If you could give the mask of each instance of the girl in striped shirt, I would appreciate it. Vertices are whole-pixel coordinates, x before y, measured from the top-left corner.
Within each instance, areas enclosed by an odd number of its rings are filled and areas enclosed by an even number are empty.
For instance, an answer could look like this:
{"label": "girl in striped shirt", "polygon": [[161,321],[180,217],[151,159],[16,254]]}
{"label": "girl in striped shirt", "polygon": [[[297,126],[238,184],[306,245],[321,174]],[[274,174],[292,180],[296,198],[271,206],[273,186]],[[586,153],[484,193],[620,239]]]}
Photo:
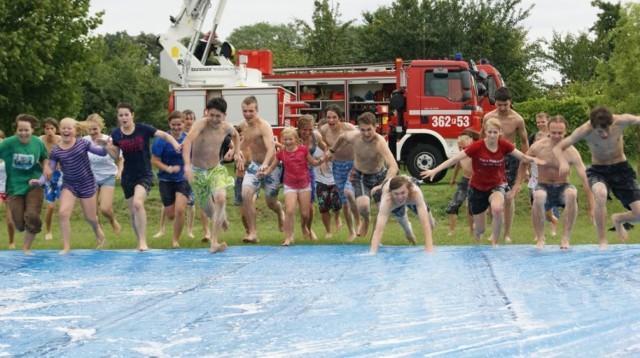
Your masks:
{"label": "girl in striped shirt", "polygon": [[[68,254],[70,250],[71,231],[70,220],[76,200],[79,199],[85,218],[93,230],[98,244],[99,249],[103,248],[105,236],[98,222],[96,201],[97,185],[89,161],[88,152],[104,157],[108,153],[104,147],[107,143],[102,140],[98,141],[101,146],[96,146],[90,141],[83,138],[77,138],[76,128],[77,122],[71,118],[64,118],[60,123],[61,142],[54,147],[49,156],[49,166],[53,171],[59,163],[64,173],[61,194],[59,200],[59,214],[60,226],[64,247],[60,254]],[[40,179],[29,181],[32,186],[42,185],[45,181],[44,174]]]}

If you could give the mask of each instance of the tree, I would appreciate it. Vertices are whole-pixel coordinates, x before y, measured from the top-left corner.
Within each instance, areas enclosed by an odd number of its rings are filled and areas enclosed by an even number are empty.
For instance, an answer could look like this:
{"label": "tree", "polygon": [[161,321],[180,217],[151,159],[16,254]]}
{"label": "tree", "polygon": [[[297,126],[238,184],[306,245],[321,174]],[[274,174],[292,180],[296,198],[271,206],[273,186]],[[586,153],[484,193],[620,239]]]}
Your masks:
{"label": "tree", "polygon": [[314,65],[322,65],[343,64],[349,62],[348,32],[354,21],[340,22],[339,3],[334,7],[329,5],[329,0],[314,0],[314,12],[312,18],[313,27],[302,20],[296,20],[296,23],[304,37],[304,50],[307,55],[307,63]]}
{"label": "tree", "polygon": [[[89,17],[89,0],[21,0],[21,1],[0,1],[0,71],[0,118],[4,124],[12,123],[18,113],[30,113],[40,117],[74,117],[81,106],[82,89],[80,85],[87,77],[88,69],[87,63],[93,56],[87,45],[90,41],[89,32],[97,27],[101,22],[102,12]],[[10,130],[6,124],[4,130]]]}
{"label": "tree", "polygon": [[261,22],[256,24],[243,26],[235,29],[226,40],[238,49],[266,49],[271,50],[274,56],[274,67],[280,67],[301,66],[306,64],[306,56],[303,50],[302,45],[303,39],[297,31],[294,24],[290,24],[272,25],[265,22]]}
{"label": "tree", "polygon": [[98,37],[91,43],[91,49],[100,60],[94,62],[91,66],[90,76],[83,84],[84,91],[82,108],[79,117],[84,118],[92,113],[99,113],[105,118],[108,128],[117,126],[115,108],[119,102],[130,102],[134,107],[137,120],[162,128],[166,127],[168,92],[168,82],[157,75],[155,62],[149,60],[150,52],[139,42],[139,38],[130,37],[125,31]]}

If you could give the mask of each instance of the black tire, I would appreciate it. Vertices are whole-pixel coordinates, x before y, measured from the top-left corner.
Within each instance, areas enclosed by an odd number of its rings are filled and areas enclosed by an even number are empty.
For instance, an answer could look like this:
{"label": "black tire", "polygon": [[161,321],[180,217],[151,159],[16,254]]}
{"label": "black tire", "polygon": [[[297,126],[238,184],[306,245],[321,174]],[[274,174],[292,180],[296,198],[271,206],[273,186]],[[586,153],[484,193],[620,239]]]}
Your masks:
{"label": "black tire", "polygon": [[[444,155],[442,152],[432,145],[426,144],[419,144],[410,151],[406,161],[407,168],[410,174],[415,178],[422,179],[420,176],[420,172],[426,169],[433,169],[444,161]],[[438,182],[444,178],[447,170],[445,169],[436,175],[432,181],[423,181],[426,183],[434,183]]]}

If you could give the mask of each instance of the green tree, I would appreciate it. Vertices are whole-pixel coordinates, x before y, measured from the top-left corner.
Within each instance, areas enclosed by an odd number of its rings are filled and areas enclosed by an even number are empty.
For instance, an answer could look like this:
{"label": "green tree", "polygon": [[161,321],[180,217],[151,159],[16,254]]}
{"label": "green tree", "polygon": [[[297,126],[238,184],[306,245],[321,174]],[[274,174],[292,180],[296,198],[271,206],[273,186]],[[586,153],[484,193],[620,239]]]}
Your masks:
{"label": "green tree", "polygon": [[153,61],[149,61],[149,52],[136,38],[129,36],[125,31],[98,37],[91,43],[91,49],[99,59],[92,64],[89,78],[83,84],[84,89],[83,104],[79,117],[84,118],[92,113],[99,113],[105,118],[108,128],[117,126],[115,108],[119,102],[129,102],[135,107],[136,120],[154,125],[162,129],[166,128],[168,92],[168,82],[156,74],[156,65]]}
{"label": "green tree", "polygon": [[314,65],[322,65],[343,64],[349,62],[350,54],[347,46],[349,38],[349,30],[354,20],[343,22],[340,20],[341,14],[339,10],[339,3],[334,7],[330,5],[328,0],[314,0],[314,12],[312,16],[312,26],[301,20],[297,19],[296,23],[303,35],[303,46],[304,50],[307,55],[307,63]]}
{"label": "green tree", "polygon": [[302,48],[303,39],[298,32],[294,24],[289,24],[273,25],[265,22],[261,22],[253,25],[242,26],[234,30],[226,40],[237,49],[267,49],[272,51],[274,58],[274,67],[280,67],[301,66],[306,64],[306,56]]}
{"label": "green tree", "polygon": [[88,69],[87,63],[93,57],[87,46],[90,40],[89,33],[101,23],[102,12],[89,17],[89,0],[20,0],[20,1],[0,1],[0,72],[0,118],[5,125],[5,130],[11,130],[7,124],[12,122],[18,113],[30,113],[40,117],[52,116],[57,118],[76,115],[81,107],[82,89],[80,85],[87,77]]}

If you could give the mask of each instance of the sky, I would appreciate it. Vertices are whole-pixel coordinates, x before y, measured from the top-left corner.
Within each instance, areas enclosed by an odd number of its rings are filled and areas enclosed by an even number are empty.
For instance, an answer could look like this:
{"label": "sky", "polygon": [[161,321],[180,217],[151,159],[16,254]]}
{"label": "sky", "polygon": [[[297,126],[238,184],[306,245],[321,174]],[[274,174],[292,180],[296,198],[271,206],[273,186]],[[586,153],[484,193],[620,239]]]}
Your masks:
{"label": "sky", "polygon": [[[113,33],[119,31],[126,31],[131,35],[136,35],[141,32],[161,34],[170,26],[169,16],[176,16],[183,4],[183,0],[91,0],[91,12],[104,11],[103,23],[97,30],[97,34]],[[551,39],[554,31],[564,34],[585,31],[594,24],[597,18],[597,9],[593,8],[588,0],[522,0],[521,4],[523,8],[533,5],[530,15],[523,24],[529,32],[529,40],[540,38]],[[223,40],[236,28],[261,22],[268,22],[274,24],[283,24],[292,22],[297,18],[310,22],[313,9],[313,0],[228,0],[217,31],[219,39]],[[356,20],[356,24],[361,24],[360,18],[363,11],[375,11],[378,7],[392,4],[394,0],[333,0],[339,3],[342,21]],[[212,7],[205,22],[203,33],[210,29],[217,0],[212,0]],[[559,80],[557,74],[549,73],[544,77],[551,82]]]}

